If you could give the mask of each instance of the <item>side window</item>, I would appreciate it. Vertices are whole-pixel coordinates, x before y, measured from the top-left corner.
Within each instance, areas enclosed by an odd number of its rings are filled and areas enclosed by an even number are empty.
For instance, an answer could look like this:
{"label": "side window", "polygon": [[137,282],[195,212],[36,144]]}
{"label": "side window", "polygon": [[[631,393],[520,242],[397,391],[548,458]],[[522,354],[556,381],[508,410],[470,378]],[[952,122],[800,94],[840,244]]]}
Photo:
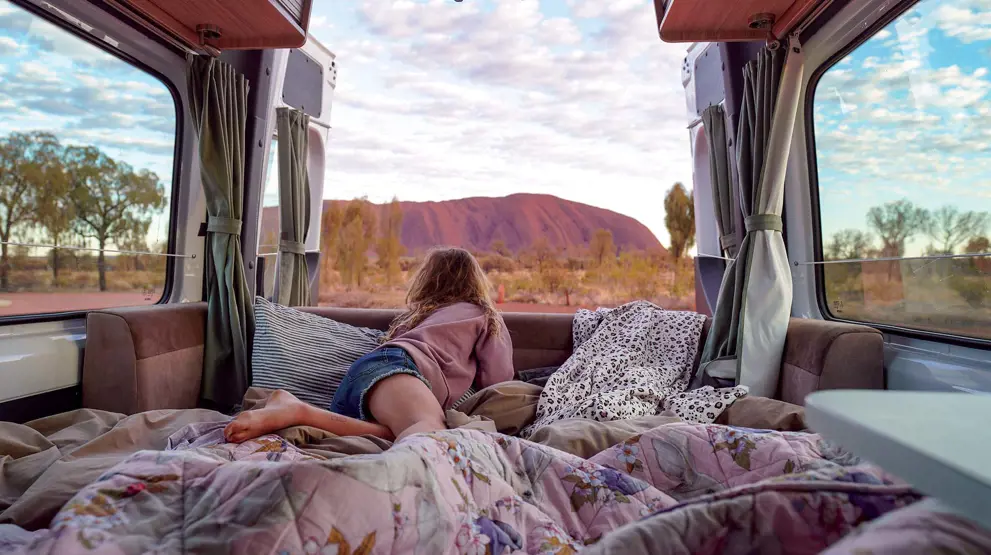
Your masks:
{"label": "side window", "polygon": [[0,316],[36,314],[158,303],[164,296],[167,272],[167,253],[176,128],[176,109],[171,92],[159,79],[49,22],[4,0],[0,5],[0,153]]}
{"label": "side window", "polygon": [[881,259],[876,261],[828,263],[821,266],[826,309],[838,318],[991,340],[991,258],[959,256],[990,252],[989,233],[991,226],[991,169],[989,123],[991,119],[991,34],[982,22],[991,15],[991,9],[949,0],[922,0],[825,72],[815,87],[813,105],[822,249],[826,261]]}
{"label": "side window", "polygon": [[262,201],[262,211],[260,225],[259,242],[257,253],[264,270],[262,287],[256,294],[271,300],[275,291],[275,282],[278,257],[280,230],[278,147],[277,139],[273,138],[270,149]]}

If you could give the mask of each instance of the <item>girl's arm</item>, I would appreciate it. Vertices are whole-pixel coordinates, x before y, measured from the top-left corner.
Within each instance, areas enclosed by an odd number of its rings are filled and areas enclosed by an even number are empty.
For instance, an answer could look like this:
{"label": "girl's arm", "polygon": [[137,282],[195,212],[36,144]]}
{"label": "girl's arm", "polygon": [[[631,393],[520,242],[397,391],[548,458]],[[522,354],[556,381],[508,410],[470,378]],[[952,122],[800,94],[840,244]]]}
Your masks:
{"label": "girl's arm", "polygon": [[513,361],[513,347],[509,332],[501,318],[499,318],[500,333],[494,336],[484,329],[476,344],[475,351],[478,367],[478,372],[476,380],[480,387],[484,388],[499,383],[512,380],[515,376]]}

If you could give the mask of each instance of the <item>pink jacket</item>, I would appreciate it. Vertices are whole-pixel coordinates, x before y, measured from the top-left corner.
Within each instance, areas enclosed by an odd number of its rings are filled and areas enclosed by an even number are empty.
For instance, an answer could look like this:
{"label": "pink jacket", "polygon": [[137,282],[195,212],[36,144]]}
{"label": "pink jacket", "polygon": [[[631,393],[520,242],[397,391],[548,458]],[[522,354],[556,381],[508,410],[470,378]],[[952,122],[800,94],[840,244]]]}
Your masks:
{"label": "pink jacket", "polygon": [[512,340],[501,316],[498,320],[500,328],[498,335],[493,336],[487,332],[487,320],[482,308],[470,303],[458,303],[438,309],[413,329],[399,332],[396,337],[385,343],[382,347],[401,347],[409,353],[421,374],[427,379],[435,396],[445,410],[460,399],[474,383],[481,388],[513,379],[514,375]]}

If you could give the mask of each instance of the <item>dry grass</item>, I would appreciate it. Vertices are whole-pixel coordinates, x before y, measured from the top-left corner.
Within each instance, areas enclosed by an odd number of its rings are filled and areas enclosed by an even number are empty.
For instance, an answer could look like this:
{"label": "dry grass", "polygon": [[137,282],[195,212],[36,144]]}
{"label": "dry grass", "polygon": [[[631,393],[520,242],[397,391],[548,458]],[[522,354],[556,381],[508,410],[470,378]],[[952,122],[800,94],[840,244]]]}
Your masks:
{"label": "dry grass", "polygon": [[[582,307],[586,308],[613,307],[635,300],[646,299],[665,308],[676,310],[694,310],[694,271],[690,261],[684,261],[676,273],[673,269],[659,270],[657,279],[650,282],[647,289],[632,287],[617,277],[622,275],[621,269],[599,275],[583,270],[569,270],[557,268],[551,284],[547,277],[535,270],[520,268],[508,271],[504,270],[507,266],[489,265],[488,277],[497,291],[501,285],[503,292],[503,302],[516,308],[533,306],[533,312],[540,312],[540,307],[555,308]],[[384,282],[383,276],[374,271],[365,277],[361,286],[344,287],[337,272],[326,267],[321,270],[321,283],[319,301],[320,305],[353,308],[402,308],[405,304],[405,287],[399,284],[389,285]],[[405,283],[409,270],[402,272],[400,282]],[[497,292],[492,298],[498,299]]]}
{"label": "dry grass", "polygon": [[921,265],[871,263],[863,268],[826,267],[825,282],[830,311],[836,316],[857,321],[874,322],[982,338],[991,338],[991,280],[974,266],[938,264]]}
{"label": "dry grass", "polygon": [[[56,292],[60,291],[93,292],[99,291],[99,275],[97,271],[79,271],[61,270],[57,281],[49,270],[15,270],[10,273],[10,292]],[[106,273],[107,292],[142,292],[148,290],[161,290],[166,277],[164,271],[131,271],[111,270]]]}

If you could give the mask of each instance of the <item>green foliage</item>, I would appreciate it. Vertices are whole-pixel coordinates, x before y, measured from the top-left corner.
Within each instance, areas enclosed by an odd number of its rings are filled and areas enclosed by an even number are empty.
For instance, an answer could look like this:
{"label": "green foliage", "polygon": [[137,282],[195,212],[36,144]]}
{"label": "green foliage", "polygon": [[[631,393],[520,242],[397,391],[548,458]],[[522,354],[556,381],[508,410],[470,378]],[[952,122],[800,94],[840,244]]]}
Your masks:
{"label": "green foliage", "polygon": [[99,287],[101,291],[107,291],[105,258],[104,249],[111,243],[126,243],[146,234],[153,211],[161,209],[165,204],[165,193],[157,175],[147,170],[136,170],[127,163],[114,160],[95,147],[67,147],[62,156],[69,182],[69,198],[75,211],[77,229],[83,237],[95,240],[100,250],[98,256]]}
{"label": "green foliage", "polygon": [[371,203],[364,197],[351,201],[344,210],[337,245],[336,267],[345,286],[349,288],[353,286],[361,287],[363,279],[367,273],[368,259],[368,251],[375,242],[377,224]]}
{"label": "green foliage", "polygon": [[490,251],[504,257],[508,257],[512,256],[512,252],[508,249],[504,241],[500,239],[496,239],[491,242],[489,248]]}
{"label": "green foliage", "polygon": [[[24,232],[30,223],[38,206],[38,192],[44,189],[46,177],[53,177],[57,169],[52,163],[57,161],[60,147],[54,135],[44,132],[14,133],[0,140],[0,241],[5,243],[14,239],[19,232]],[[0,290],[7,291],[10,287],[10,261],[8,245],[4,244],[0,246]]]}
{"label": "green foliage", "polygon": [[394,197],[388,208],[385,216],[382,221],[381,232],[377,246],[378,264],[384,271],[387,285],[394,285],[398,280],[401,270],[399,260],[406,253],[401,241],[401,235],[403,215],[398,199]]}
{"label": "green foliage", "polygon": [[[107,290],[104,250],[109,244],[139,246],[145,251],[145,236],[154,210],[161,209],[165,203],[165,192],[156,175],[146,170],[136,170],[126,163],[112,159],[94,147],[64,147],[53,134],[42,132],[14,133],[0,140],[0,241],[11,241],[17,233],[42,232],[45,241],[57,246],[66,245],[72,238],[95,239],[100,250],[98,259],[100,291]],[[6,244],[0,250],[0,289],[9,289],[9,253]],[[74,258],[59,249],[52,249],[51,264],[54,282],[59,282],[59,273],[64,260]]]}
{"label": "green foliage", "polygon": [[946,205],[933,212],[925,223],[924,232],[935,242],[932,254],[954,254],[957,248],[970,239],[984,235],[987,231],[989,223],[989,214],[985,212],[967,211],[961,212],[955,207]]}
{"label": "green foliage", "polygon": [[870,208],[867,215],[867,225],[876,232],[882,243],[881,254],[886,257],[899,257],[904,256],[906,241],[928,227],[930,220],[930,215],[926,210],[918,207],[906,199],[890,202],[883,205]]}
{"label": "green foliage", "polygon": [[868,233],[862,231],[851,229],[846,229],[834,234],[825,248],[825,256],[827,260],[837,260],[860,259],[865,258],[871,255],[874,249],[873,242],[873,237]]}
{"label": "green foliage", "polygon": [[499,272],[512,272],[518,269],[517,263],[511,258],[497,254],[487,255],[478,257],[479,263],[486,273]]}
{"label": "green foliage", "polygon": [[616,248],[613,241],[612,231],[604,229],[597,229],[594,234],[590,243],[590,253],[595,267],[599,268],[612,266],[615,261],[616,255]]}
{"label": "green foliage", "polygon": [[664,201],[665,213],[665,225],[669,233],[671,244],[671,251],[675,258],[680,259],[695,243],[695,220],[693,194],[688,194],[681,183],[676,183],[667,194]]}
{"label": "green foliage", "polygon": [[973,308],[982,308],[987,298],[991,297],[991,291],[988,290],[987,278],[984,276],[970,276],[958,274],[953,274],[948,279],[949,286],[954,291],[962,298]]}
{"label": "green foliage", "polygon": [[552,265],[556,257],[556,251],[545,236],[539,236],[526,252],[524,258],[528,263],[531,268],[535,268],[539,272],[543,272],[545,267]]}

